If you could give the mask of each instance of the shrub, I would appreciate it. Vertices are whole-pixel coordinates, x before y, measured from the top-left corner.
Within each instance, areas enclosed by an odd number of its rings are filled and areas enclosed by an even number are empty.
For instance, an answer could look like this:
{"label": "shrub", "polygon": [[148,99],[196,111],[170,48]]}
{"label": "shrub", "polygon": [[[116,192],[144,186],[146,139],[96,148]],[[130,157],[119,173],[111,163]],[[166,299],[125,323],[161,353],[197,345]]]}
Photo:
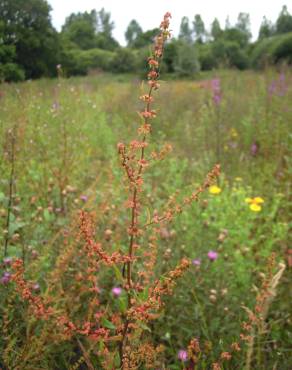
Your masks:
{"label": "shrub", "polygon": [[124,73],[131,72],[135,71],[137,67],[136,56],[134,52],[130,49],[126,48],[121,48],[116,51],[116,52],[112,60],[110,69],[114,72],[119,73]]}
{"label": "shrub", "polygon": [[258,42],[254,48],[252,52],[251,59],[252,66],[256,68],[262,68],[268,65],[272,65],[281,61],[286,62],[291,64],[292,60],[291,56],[292,54],[292,33],[288,33],[282,35],[266,38]]}
{"label": "shrub", "polygon": [[194,45],[189,45],[189,44],[182,41],[181,40],[178,44],[176,57],[174,61],[174,69],[176,73],[180,76],[192,76],[200,70],[200,66],[199,63],[196,49]]}
{"label": "shrub", "polygon": [[67,75],[84,75],[88,73],[92,69],[99,69],[105,71],[111,70],[109,69],[115,56],[115,53],[110,51],[99,49],[82,50],[78,49],[71,49],[64,54],[62,64]]}
{"label": "shrub", "polygon": [[14,81],[13,82],[23,81],[25,78],[25,73],[23,69],[18,65],[14,63],[8,63],[4,64],[0,64],[0,82],[1,80],[5,81],[10,82]]}

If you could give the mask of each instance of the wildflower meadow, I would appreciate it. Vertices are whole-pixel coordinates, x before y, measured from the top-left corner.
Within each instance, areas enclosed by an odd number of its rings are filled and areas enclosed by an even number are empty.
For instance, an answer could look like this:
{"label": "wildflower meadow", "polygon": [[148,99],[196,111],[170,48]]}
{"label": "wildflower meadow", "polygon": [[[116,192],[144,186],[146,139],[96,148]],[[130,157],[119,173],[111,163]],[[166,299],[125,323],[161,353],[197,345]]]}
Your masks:
{"label": "wildflower meadow", "polygon": [[290,370],[292,366],[291,275],[292,251],[289,239],[291,196],[291,176],[292,70],[285,64],[259,71],[244,71],[220,69],[198,73],[195,79],[174,79],[163,71],[164,47],[170,38],[171,14],[165,13],[145,63],[145,75],[97,73],[93,76],[65,78],[62,66],[57,66],[58,78],[0,84],[0,253],[0,370],[150,369],[221,370]]}

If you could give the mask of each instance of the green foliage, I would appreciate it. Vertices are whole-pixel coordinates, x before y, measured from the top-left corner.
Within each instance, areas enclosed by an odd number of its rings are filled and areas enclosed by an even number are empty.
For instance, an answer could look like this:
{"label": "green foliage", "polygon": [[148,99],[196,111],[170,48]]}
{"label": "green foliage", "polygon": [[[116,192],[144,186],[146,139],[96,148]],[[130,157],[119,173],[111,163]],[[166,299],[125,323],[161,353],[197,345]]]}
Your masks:
{"label": "green foliage", "polygon": [[178,38],[180,40],[187,44],[191,44],[192,42],[192,30],[189,24],[189,18],[185,16],[184,16],[181,21],[179,33]]}
{"label": "green foliage", "polygon": [[141,27],[136,20],[132,20],[129,24],[125,33],[125,39],[126,37],[128,47],[133,47],[133,44],[134,46],[137,39],[143,32]]}
{"label": "green foliage", "polygon": [[45,75],[55,75],[55,67],[58,62],[58,35],[52,26],[49,14],[50,10],[48,3],[44,0],[29,0],[24,2],[20,0],[1,0],[0,5],[0,18],[2,23],[1,27],[3,35],[2,41],[2,45],[11,46],[15,48],[15,63],[25,70],[26,78],[36,78]]}
{"label": "green foliage", "polygon": [[130,49],[125,48],[121,48],[116,51],[116,52],[111,64],[111,70],[116,73],[128,73],[132,72],[136,70],[137,63],[136,62],[136,56],[134,52]]}
{"label": "green foliage", "polygon": [[291,53],[292,33],[285,34],[264,39],[260,42],[257,43],[252,52],[251,57],[251,61],[252,65],[256,68],[262,68],[268,65],[272,65],[272,64],[280,62],[280,61],[290,63],[291,65]]}
{"label": "green foliage", "polygon": [[[145,183],[146,189],[143,203],[151,215],[156,209],[160,214],[171,199],[181,201],[202,183],[205,174],[216,160],[216,128],[219,121],[222,175],[218,183],[221,193],[207,192],[175,220],[157,230],[158,260],[156,276],[161,276],[181,258],[200,259],[201,265],[193,265],[174,291],[174,295],[164,300],[164,308],[159,319],[143,329],[158,344],[162,343],[165,347],[160,368],[179,369],[183,366],[177,357],[178,350],[186,347],[192,337],[199,337],[203,348],[205,339],[212,344],[212,352],[200,356],[201,369],[212,369],[212,363],[240,337],[241,323],[247,319],[242,305],[253,308],[256,292],[270,252],[275,251],[281,260],[287,261],[291,201],[289,182],[291,175],[289,124],[292,118],[289,106],[291,99],[291,70],[283,71],[287,87],[283,95],[268,95],[270,82],[279,79],[279,74],[272,69],[260,74],[254,72],[218,71],[201,74],[202,81],[174,81],[162,83],[158,102],[161,113],[153,122],[152,144],[147,148],[148,153],[161,150],[160,141],[172,142],[174,151],[162,161],[151,161]],[[72,322],[78,324],[86,321],[101,310],[125,312],[127,294],[112,298],[111,289],[122,281],[122,271],[116,265],[112,274],[100,273],[98,281],[100,292],[91,296],[83,290],[85,282],[79,280],[80,274],[87,271],[79,240],[77,213],[83,208],[94,211],[96,218],[96,240],[102,242],[107,250],[123,250],[127,236],[121,232],[127,222],[126,197],[121,188],[121,171],[118,167],[116,144],[125,137],[132,139],[132,133],[137,127],[137,98],[132,86],[139,92],[139,84],[122,81],[117,76],[100,75],[91,77],[53,80],[46,79],[15,85],[1,85],[0,130],[0,146],[4,155],[0,165],[0,230],[5,230],[8,200],[8,182],[11,166],[9,158],[10,146],[8,131],[18,122],[15,181],[16,186],[10,228],[9,256],[21,256],[24,245],[27,282],[40,284],[40,292],[34,292],[36,297],[52,293],[57,299],[56,310],[69,312]],[[95,369],[102,368],[95,351],[99,344],[82,335],[70,338],[56,335],[56,325],[49,321],[30,319],[29,309],[17,296],[12,282],[7,285],[0,284],[0,363],[8,368],[55,369],[73,367],[82,358],[82,354],[76,338],[82,343]],[[291,271],[287,268],[267,317],[267,330],[255,347],[255,370],[272,370],[276,361],[282,370],[289,370],[289,362],[291,331],[289,286]],[[227,364],[226,369],[244,369],[247,347],[243,345],[241,351]],[[222,98],[220,105],[214,107],[210,85],[213,78],[220,79]],[[258,196],[264,199],[260,213],[252,211],[245,198]],[[113,332],[118,324],[106,318],[101,323]],[[206,254],[211,250],[217,251],[219,257],[212,263]],[[96,309],[89,305],[90,297],[99,301]],[[253,155],[250,149],[255,140],[259,150]],[[106,229],[112,230],[111,240],[104,239]],[[1,259],[0,278],[5,270]],[[63,190],[64,211],[60,212]],[[2,246],[4,233],[0,231],[0,242]],[[89,51],[77,50],[86,56]],[[148,219],[147,211],[141,217]],[[141,55],[148,52],[140,48]]]}
{"label": "green foliage", "polygon": [[199,71],[200,67],[199,63],[196,49],[194,45],[190,45],[184,41],[180,41],[177,45],[177,52],[176,57],[174,61],[174,69],[176,73],[180,76],[194,76],[195,73]]}
{"label": "green foliage", "polygon": [[286,5],[284,5],[282,9],[276,22],[276,32],[277,34],[281,34],[289,32],[292,32],[292,15],[289,14],[288,10]]}
{"label": "green foliage", "polygon": [[18,65],[15,63],[7,63],[3,64],[0,64],[0,81],[6,81],[8,82],[15,81],[13,82],[22,81],[25,79],[25,73],[23,69]]}
{"label": "green foliage", "polygon": [[212,23],[211,28],[211,35],[213,38],[213,40],[215,40],[219,39],[222,34],[222,30],[219,22],[217,18],[216,17]]}
{"label": "green foliage", "polygon": [[248,59],[247,52],[241,49],[239,44],[233,41],[219,40],[221,41],[216,42],[212,44],[212,51],[214,58],[218,64],[217,66],[231,67],[235,67],[239,69],[246,69],[248,66]]}
{"label": "green foliage", "polygon": [[258,39],[261,40],[265,38],[270,37],[275,33],[274,27],[271,21],[267,20],[266,16],[265,18],[264,16],[260,27]]}
{"label": "green foliage", "polygon": [[154,41],[155,36],[157,35],[158,29],[156,28],[140,33],[138,33],[134,41],[133,39],[132,47],[138,49],[146,47],[147,47],[149,51],[149,44],[152,44]]}
{"label": "green foliage", "polygon": [[110,51],[105,50],[96,48],[94,49],[85,50],[75,49],[71,49],[66,52],[63,57],[63,62],[62,64],[66,75],[85,75],[92,70],[107,71],[111,69],[111,65],[114,59],[116,54]]}
{"label": "green foliage", "polygon": [[200,43],[203,43],[204,40],[206,35],[206,32],[204,23],[200,15],[198,14],[196,14],[194,18],[193,24],[194,28],[195,40]]}
{"label": "green foliage", "polygon": [[98,12],[95,10],[88,12],[72,14],[67,18],[63,27],[62,28],[62,37],[67,40],[80,49],[85,50],[96,48],[113,51],[118,45],[117,41],[113,38],[112,33],[115,24],[110,19],[110,14],[103,9]]}

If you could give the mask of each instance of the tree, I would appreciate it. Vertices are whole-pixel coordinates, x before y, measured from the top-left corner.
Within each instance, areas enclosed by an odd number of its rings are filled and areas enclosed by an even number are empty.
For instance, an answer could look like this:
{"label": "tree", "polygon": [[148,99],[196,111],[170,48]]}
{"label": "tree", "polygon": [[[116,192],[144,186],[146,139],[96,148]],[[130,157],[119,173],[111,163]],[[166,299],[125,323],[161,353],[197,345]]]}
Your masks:
{"label": "tree", "polygon": [[225,21],[225,30],[227,30],[231,28],[231,25],[230,20],[228,15]]}
{"label": "tree", "polygon": [[107,50],[113,50],[119,46],[117,41],[113,39],[112,32],[114,28],[114,23],[110,19],[110,14],[103,9],[98,12],[95,11],[73,14],[66,18],[65,24],[62,28],[62,33],[63,39],[69,41],[82,50],[87,50],[93,48],[99,48]]}
{"label": "tree", "polygon": [[177,46],[178,48],[176,57],[174,61],[174,70],[181,76],[192,76],[197,72],[199,71],[200,67],[199,63],[196,49],[195,45],[189,45],[187,42],[183,41],[179,41]]}
{"label": "tree", "polygon": [[211,25],[211,35],[214,40],[220,39],[219,38],[222,34],[222,30],[219,22],[217,18],[215,18]]}
{"label": "tree", "polygon": [[134,40],[133,41],[132,47],[135,48],[139,49],[147,46],[150,44],[152,44],[159,31],[157,28],[155,28],[138,34],[136,39]]}
{"label": "tree", "polygon": [[274,33],[274,27],[271,21],[270,21],[264,16],[260,27],[258,39],[261,40],[264,38],[271,37]]}
{"label": "tree", "polygon": [[141,27],[136,20],[132,20],[129,24],[125,33],[125,39],[126,37],[127,44],[129,47],[133,47],[134,44],[137,39],[143,32],[142,28]]}
{"label": "tree", "polygon": [[23,69],[15,63],[16,56],[15,45],[6,45],[4,42],[4,25],[3,21],[0,21],[0,81],[20,81],[24,79],[25,75]]}
{"label": "tree", "polygon": [[83,50],[87,50],[95,47],[96,42],[97,22],[97,13],[94,9],[90,12],[79,13],[75,14],[73,13],[68,17],[66,18],[65,23],[62,28],[62,35],[65,37],[63,38],[68,40],[74,44],[79,48]]}
{"label": "tree", "polygon": [[192,42],[192,31],[189,24],[189,18],[184,16],[181,21],[179,34],[178,38],[183,41],[189,44],[193,43]]}
{"label": "tree", "polygon": [[250,16],[248,13],[244,13],[240,12],[238,16],[237,21],[235,28],[242,32],[242,34],[245,36],[246,42],[247,45],[249,41],[250,40],[252,35],[250,29]]}
{"label": "tree", "polygon": [[206,32],[204,23],[200,15],[198,14],[196,14],[194,18],[193,24],[194,28],[194,32],[196,41],[202,44],[206,35]]}
{"label": "tree", "polygon": [[0,18],[2,21],[2,47],[14,48],[15,52],[14,62],[19,66],[24,69],[26,78],[35,78],[44,75],[51,75],[55,73],[55,67],[58,62],[58,58],[59,46],[57,33],[52,26],[50,16],[50,12],[51,8],[45,0],[0,0]]}
{"label": "tree", "polygon": [[276,22],[276,33],[279,34],[290,32],[292,32],[292,17],[288,11],[286,4],[282,9],[280,13]]}

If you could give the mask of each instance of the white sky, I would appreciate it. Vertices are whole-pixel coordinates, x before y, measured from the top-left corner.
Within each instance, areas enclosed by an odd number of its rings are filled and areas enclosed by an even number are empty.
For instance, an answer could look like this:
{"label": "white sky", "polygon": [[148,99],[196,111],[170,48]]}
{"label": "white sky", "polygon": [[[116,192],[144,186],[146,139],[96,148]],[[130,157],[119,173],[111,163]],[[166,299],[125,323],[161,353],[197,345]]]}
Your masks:
{"label": "white sky", "polygon": [[254,39],[257,38],[260,24],[264,15],[274,23],[285,3],[288,7],[290,13],[292,10],[292,0],[247,0],[243,1],[233,0],[203,0],[199,1],[187,0],[102,0],[47,0],[53,9],[51,13],[53,24],[59,31],[67,16],[74,12],[80,12],[89,11],[93,9],[99,10],[102,8],[111,13],[111,18],[115,24],[113,35],[122,45],[125,45],[124,33],[129,23],[132,19],[136,19],[144,31],[159,26],[162,17],[166,11],[170,11],[172,15],[171,28],[175,36],[177,36],[181,19],[184,16],[188,16],[191,22],[196,14],[201,14],[207,30],[215,17],[219,19],[222,28],[225,26],[226,17],[229,16],[231,24],[235,23],[239,12],[246,12],[250,14],[252,34]]}

